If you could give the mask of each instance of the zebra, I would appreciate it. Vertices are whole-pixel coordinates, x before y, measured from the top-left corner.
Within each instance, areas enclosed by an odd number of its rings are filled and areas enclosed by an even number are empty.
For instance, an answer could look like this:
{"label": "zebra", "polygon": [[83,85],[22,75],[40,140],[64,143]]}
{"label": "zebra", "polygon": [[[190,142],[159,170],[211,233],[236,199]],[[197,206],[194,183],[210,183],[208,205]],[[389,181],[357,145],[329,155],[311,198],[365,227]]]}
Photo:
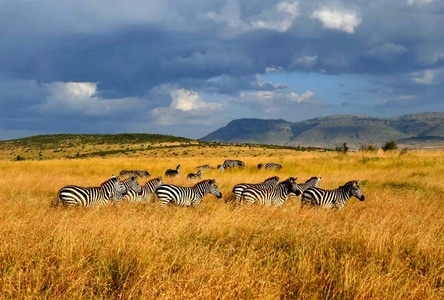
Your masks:
{"label": "zebra", "polygon": [[218,165],[217,168],[219,172],[223,172],[224,170],[224,169],[223,165]]}
{"label": "zebra", "polygon": [[[135,193],[139,193],[143,190],[137,181],[135,176],[132,176],[128,178],[122,181],[121,181],[124,185],[126,189],[125,194],[129,192],[130,191],[134,191]],[[122,199],[117,199],[120,200]]]}
{"label": "zebra", "polygon": [[144,170],[121,170],[121,173],[120,171],[119,176],[133,176],[137,178],[142,177],[149,177],[150,175],[150,173],[148,171]]}
{"label": "zebra", "polygon": [[307,189],[311,187],[318,187],[319,183],[319,182],[321,179],[321,177],[319,177],[313,176],[304,183],[298,183],[298,187],[302,194],[306,189]]}
{"label": "zebra", "polygon": [[190,180],[194,180],[201,179],[203,174],[203,170],[201,169],[200,169],[196,172],[198,173],[190,173],[187,175],[187,179]]}
{"label": "zebra", "polygon": [[265,188],[274,187],[278,185],[280,180],[278,176],[274,176],[264,180],[263,182],[259,183],[243,183],[237,184],[233,187],[232,192],[235,196],[235,202],[240,202],[241,197],[243,190],[250,187],[257,188]]}
{"label": "zebra", "polygon": [[360,201],[364,201],[365,197],[362,193],[358,184],[359,182],[356,180],[348,181],[348,182],[336,189],[328,190],[321,189],[316,187],[309,188],[302,193],[301,206],[302,207],[306,205],[317,206],[339,209],[343,208],[348,200],[353,196],[357,197]]}
{"label": "zebra", "polygon": [[156,189],[162,184],[163,184],[162,177],[158,177],[153,179],[146,182],[145,184],[141,186],[141,190],[140,192],[136,192],[133,190],[129,190],[125,196],[123,198],[129,202],[140,202],[146,200],[146,201],[150,201]]}
{"label": "zebra", "polygon": [[164,184],[160,186],[156,189],[155,193],[159,201],[162,206],[167,206],[170,202],[178,206],[198,206],[206,194],[210,193],[218,198],[222,198],[222,194],[217,187],[215,179],[208,179],[197,183],[192,187],[188,187],[178,186],[170,184]]}
{"label": "zebra", "polygon": [[282,165],[277,163],[266,163],[264,167],[266,168],[264,169],[269,169],[280,170],[282,167]]}
{"label": "zebra", "polygon": [[196,171],[202,170],[202,171],[210,169],[213,169],[210,165],[206,164],[205,165],[201,165],[197,167],[196,166]]}
{"label": "zebra", "polygon": [[225,160],[222,165],[224,169],[240,167],[240,168],[244,168],[245,167],[245,163],[239,160]]}
{"label": "zebra", "polygon": [[290,193],[294,193],[298,196],[301,192],[298,188],[295,177],[290,177],[284,181],[280,182],[277,186],[263,189],[255,187],[249,187],[245,189],[242,193],[241,198],[241,202],[247,204],[256,204],[264,206],[281,206],[284,204]]}
{"label": "zebra", "polygon": [[126,188],[124,184],[117,177],[113,176],[113,177],[107,180],[101,184],[97,187],[85,187],[70,185],[63,187],[58,191],[58,201],[56,205],[60,203],[64,206],[78,206],[87,207],[92,206],[96,204],[106,205],[112,200],[120,200],[126,192]]}
{"label": "zebra", "polygon": [[180,171],[180,164],[176,166],[176,169],[167,169],[165,172],[165,176],[168,177],[177,177],[179,175]]}

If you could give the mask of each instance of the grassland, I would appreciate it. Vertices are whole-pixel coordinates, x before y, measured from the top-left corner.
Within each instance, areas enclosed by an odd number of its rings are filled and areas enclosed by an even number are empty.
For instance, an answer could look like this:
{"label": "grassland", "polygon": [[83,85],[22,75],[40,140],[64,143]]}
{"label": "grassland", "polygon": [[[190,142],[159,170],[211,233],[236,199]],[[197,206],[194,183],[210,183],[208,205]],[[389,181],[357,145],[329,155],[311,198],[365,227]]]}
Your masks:
{"label": "grassland", "polygon": [[[444,203],[444,151],[416,151],[384,153],[380,152],[339,154],[334,152],[302,151],[244,146],[196,145],[178,143],[173,147],[137,146],[135,151],[111,152],[107,155],[66,159],[72,153],[82,152],[79,146],[57,152],[45,152],[35,159],[15,160],[18,155],[28,158],[21,150],[4,149],[0,165],[1,176],[0,207],[0,299],[309,299],[444,299]],[[184,177],[199,164],[217,165],[227,158],[241,158],[247,165],[245,170],[207,171],[203,178],[215,178],[226,200],[233,185],[240,182],[257,182],[274,175],[285,178],[291,175],[303,181],[314,175],[322,176],[321,187],[334,188],[351,179],[359,179],[367,200],[361,202],[352,198],[343,210],[337,212],[320,209],[300,209],[300,198],[292,198],[281,208],[259,207],[237,207],[211,196],[205,197],[200,207],[193,209],[170,207],[163,209],[156,203],[131,204],[127,203],[84,209],[51,208],[50,204],[62,186],[72,184],[88,186],[97,185],[122,169],[146,169],[154,176],[163,175],[164,170],[182,164],[182,177],[164,181],[190,185]],[[281,163],[284,167],[281,171],[256,170],[256,164],[270,161]],[[98,146],[84,145],[83,151]],[[90,152],[97,153],[105,149],[100,147]],[[134,147],[124,144],[124,149]]]}

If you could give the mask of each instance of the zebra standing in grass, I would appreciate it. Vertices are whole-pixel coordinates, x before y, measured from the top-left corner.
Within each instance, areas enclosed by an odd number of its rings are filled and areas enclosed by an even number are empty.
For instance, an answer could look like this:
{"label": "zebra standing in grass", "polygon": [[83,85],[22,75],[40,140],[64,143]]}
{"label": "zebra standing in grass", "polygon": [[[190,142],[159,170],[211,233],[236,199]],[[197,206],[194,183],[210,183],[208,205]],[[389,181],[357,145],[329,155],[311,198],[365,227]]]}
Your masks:
{"label": "zebra standing in grass", "polygon": [[178,186],[170,184],[164,184],[160,186],[156,189],[155,193],[159,201],[162,206],[166,206],[170,203],[180,206],[198,206],[206,194],[210,193],[218,198],[222,198],[222,194],[217,187],[214,179],[208,179],[200,182],[196,184],[192,187],[188,187]]}
{"label": "zebra standing in grass", "polygon": [[319,183],[321,179],[321,177],[317,177],[313,176],[304,183],[298,183],[298,187],[302,194],[306,189],[313,187],[318,187]]}
{"label": "zebra standing in grass", "polygon": [[113,176],[112,178],[107,180],[97,187],[83,187],[72,185],[66,186],[62,188],[58,191],[58,201],[56,205],[60,203],[64,206],[77,206],[88,207],[96,204],[100,204],[104,205],[109,203],[112,200],[118,200],[122,199],[124,193],[126,193],[126,187],[118,178]]}
{"label": "zebra standing in grass", "polygon": [[203,170],[201,171],[212,169],[212,167],[210,165],[206,164],[205,165],[201,165],[197,167],[196,168],[196,172],[198,172],[199,170]]}
{"label": "zebra standing in grass", "polygon": [[296,195],[300,195],[300,190],[299,190],[296,182],[296,178],[291,177],[286,180],[281,182],[275,187],[271,187],[264,189],[259,188],[255,187],[250,187],[243,190],[241,197],[241,202],[247,204],[257,204],[263,206],[281,206],[284,204],[290,193],[295,193]]}
{"label": "zebra standing in grass", "polygon": [[165,172],[165,176],[168,177],[175,177],[179,176],[180,172],[180,164],[176,166],[176,169],[167,169]]}
{"label": "zebra standing in grass", "polygon": [[239,160],[225,160],[222,165],[224,169],[233,168],[240,167],[238,168],[243,168],[245,167],[245,163]]}
{"label": "zebra standing in grass", "polygon": [[196,180],[201,179],[203,174],[203,170],[201,169],[200,169],[196,172],[198,173],[190,173],[187,175],[187,179],[190,180]]}
{"label": "zebra standing in grass", "polygon": [[[135,193],[139,193],[143,190],[137,181],[135,176],[132,176],[128,178],[122,181],[121,181],[124,185],[126,189],[126,193],[130,192],[128,191],[134,191]],[[120,198],[119,200],[121,200]]]}
{"label": "zebra standing in grass", "polygon": [[130,202],[150,201],[156,189],[162,184],[163,184],[162,177],[158,177],[153,179],[146,182],[145,184],[141,186],[141,190],[140,192],[136,192],[133,190],[129,190],[127,194],[125,195],[124,199]]}
{"label": "zebra standing in grass", "polygon": [[256,188],[263,189],[277,186],[279,183],[279,178],[278,176],[274,176],[264,180],[263,182],[259,183],[243,183],[237,184],[233,187],[232,192],[235,196],[235,202],[240,202],[241,196],[244,189],[251,187]]}
{"label": "zebra standing in grass", "polygon": [[336,189],[330,190],[326,190],[314,187],[308,189],[303,192],[301,202],[301,207],[306,205],[317,206],[339,209],[343,208],[348,200],[353,196],[359,199],[360,201],[364,201],[365,198],[361,191],[357,180],[353,180],[348,182]]}
{"label": "zebra standing in grass", "polygon": [[264,169],[271,169],[278,170],[282,169],[282,165],[277,163],[266,163],[264,167],[266,168]]}
{"label": "zebra standing in grass", "polygon": [[129,176],[127,177],[133,176],[137,178],[142,177],[149,177],[150,175],[148,171],[144,170],[123,170],[119,173],[121,177],[122,176]]}

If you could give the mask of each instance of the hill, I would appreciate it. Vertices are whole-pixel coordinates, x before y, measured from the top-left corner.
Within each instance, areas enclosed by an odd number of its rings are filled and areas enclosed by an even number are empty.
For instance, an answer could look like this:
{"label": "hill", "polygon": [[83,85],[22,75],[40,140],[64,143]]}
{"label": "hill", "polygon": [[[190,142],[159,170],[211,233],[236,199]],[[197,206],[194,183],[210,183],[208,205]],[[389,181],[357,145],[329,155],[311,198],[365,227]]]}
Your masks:
{"label": "hill", "polygon": [[330,148],[346,143],[350,146],[357,147],[361,145],[382,145],[388,141],[394,140],[400,145],[412,147],[444,147],[444,113],[439,112],[410,114],[392,118],[380,118],[351,115],[338,115],[316,118],[299,122],[291,122],[283,120],[243,119],[233,120],[225,126],[200,139],[206,141],[241,143],[247,143],[268,144],[310,147],[325,147]]}

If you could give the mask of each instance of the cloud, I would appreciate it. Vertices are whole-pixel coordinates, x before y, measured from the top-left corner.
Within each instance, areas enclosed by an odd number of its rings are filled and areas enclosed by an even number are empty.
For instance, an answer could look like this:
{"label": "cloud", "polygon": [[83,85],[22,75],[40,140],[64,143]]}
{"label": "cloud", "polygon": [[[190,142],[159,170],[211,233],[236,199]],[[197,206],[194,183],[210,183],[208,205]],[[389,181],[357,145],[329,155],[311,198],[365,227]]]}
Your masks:
{"label": "cloud", "polygon": [[404,46],[390,42],[387,42],[382,44],[375,46],[371,48],[367,51],[367,55],[381,60],[389,60],[393,58],[394,57],[398,57],[403,55],[407,53],[408,49]]}
{"label": "cloud", "polygon": [[415,73],[413,78],[412,79],[415,83],[423,85],[428,85],[433,84],[435,79],[436,73],[434,70],[426,70],[420,73]]}
{"label": "cloud", "polygon": [[317,62],[318,60],[318,56],[316,55],[312,55],[314,56],[308,56],[298,57],[293,60],[293,65],[297,66],[301,66],[307,68],[314,66]]}
{"label": "cloud", "polygon": [[354,33],[356,29],[362,21],[361,17],[359,15],[357,11],[351,10],[338,9],[325,7],[322,7],[312,12],[311,18],[319,20],[325,28],[336,30],[343,31],[350,34]]}
{"label": "cloud", "polygon": [[251,31],[252,30],[268,30],[280,32],[285,32],[290,29],[294,21],[300,14],[297,1],[281,1],[271,6],[263,8],[259,13],[248,16],[243,16],[239,1],[235,0],[227,0],[222,8],[218,11],[211,10],[205,13],[204,17],[218,23],[224,24],[235,33]]}
{"label": "cloud", "polygon": [[92,82],[53,82],[44,85],[48,93],[48,95],[44,102],[36,106],[37,110],[44,113],[63,114],[73,114],[93,116],[107,116],[127,111],[139,105],[139,99],[129,97],[117,99],[105,99],[97,95],[97,84]]}
{"label": "cloud", "polygon": [[184,89],[176,89],[178,88],[170,90],[171,100],[169,107],[161,107],[153,109],[150,114],[153,119],[153,123],[163,125],[171,125],[184,124],[185,119],[185,123],[196,124],[205,124],[209,122],[214,114],[222,112],[226,104],[213,102],[205,102],[197,92]]}
{"label": "cloud", "polygon": [[407,0],[408,5],[418,5],[429,4],[435,1],[433,0]]}

